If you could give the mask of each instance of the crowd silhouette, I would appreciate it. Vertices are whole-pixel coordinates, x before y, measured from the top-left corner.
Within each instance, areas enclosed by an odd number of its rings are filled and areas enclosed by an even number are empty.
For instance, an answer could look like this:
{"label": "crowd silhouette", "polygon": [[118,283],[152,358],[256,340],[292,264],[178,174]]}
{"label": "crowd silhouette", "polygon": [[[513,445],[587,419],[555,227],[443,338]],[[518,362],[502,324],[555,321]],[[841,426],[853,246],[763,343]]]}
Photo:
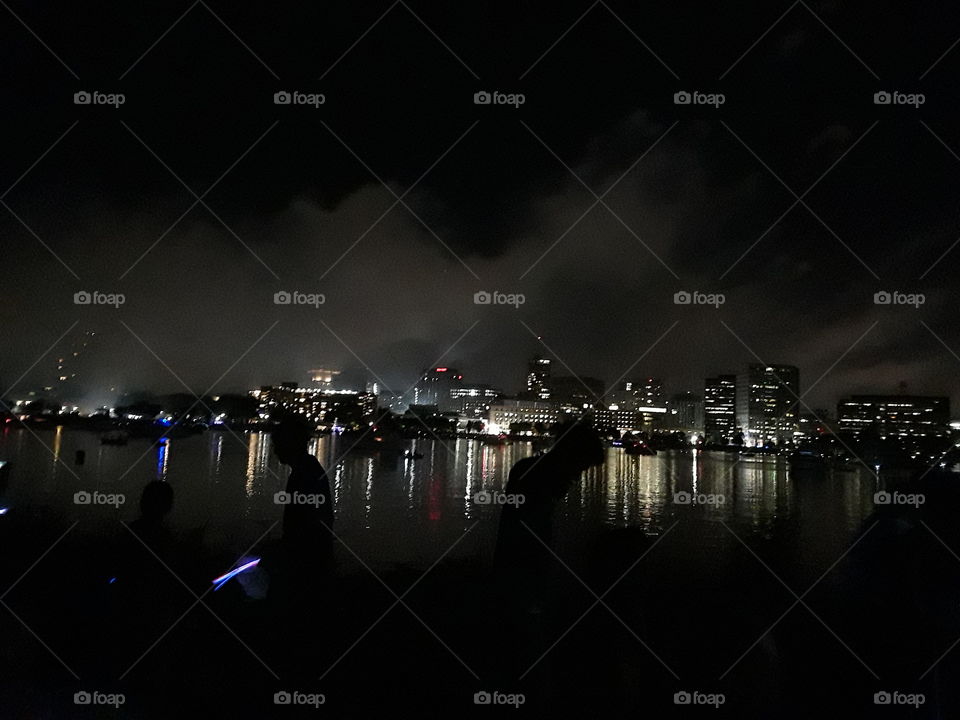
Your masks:
{"label": "crowd silhouette", "polygon": [[[581,536],[558,533],[557,517],[569,494],[607,457],[603,442],[585,421],[558,426],[551,449],[516,461],[502,490],[493,548],[486,565],[444,563],[425,580],[405,566],[381,575],[384,584],[399,591],[391,599],[371,573],[345,573],[340,566],[331,485],[324,467],[310,451],[312,427],[292,416],[277,423],[270,437],[282,488],[275,497],[275,531],[239,558],[210,557],[199,532],[183,535],[168,522],[177,502],[174,486],[160,479],[146,484],[140,497],[138,517],[98,543],[70,545],[51,555],[48,571],[68,590],[71,615],[63,615],[64,592],[39,599],[28,622],[54,638],[63,630],[74,642],[63,651],[66,663],[91,668],[101,686],[120,683],[131,695],[158,697],[151,707],[130,717],[169,717],[186,702],[226,717],[261,717],[273,707],[270,692],[245,699],[245,688],[317,688],[333,668],[344,696],[336,715],[347,717],[387,710],[403,700],[470,705],[458,688],[409,687],[410,674],[444,676],[461,653],[491,687],[524,695],[524,712],[535,716],[588,711],[603,704],[615,713],[643,707],[671,711],[670,695],[649,678],[665,675],[653,654],[629,637],[633,634],[668,654],[671,664],[684,656],[675,648],[701,639],[687,623],[650,622],[671,612],[708,612],[696,600],[703,577],[672,576],[670,567],[632,569],[652,543],[639,530],[621,529],[584,534],[577,565],[565,545],[581,543]],[[881,506],[859,531],[864,535],[825,585],[830,589],[816,605],[819,615],[880,677],[914,681],[929,700],[909,717],[949,718],[959,703],[952,677],[959,665],[949,652],[936,667],[925,672],[960,634],[960,570],[950,548],[960,546],[955,514],[960,494],[951,474],[934,471],[919,474],[896,491],[926,496],[922,506]],[[735,695],[741,717],[761,717],[774,706],[778,717],[809,718],[827,694],[846,717],[871,717],[862,700],[883,687],[852,671],[850,654],[821,654],[810,647],[810,625],[792,613],[763,638],[743,663],[752,687]],[[729,585],[721,603],[764,603],[763,568],[747,556],[737,578],[743,598]],[[8,717],[66,717],[47,693],[21,692]],[[35,529],[37,548],[52,541],[41,520],[12,513],[0,525],[0,540],[8,544],[27,528]],[[19,666],[9,644],[2,652],[7,690],[28,685],[36,670]],[[589,595],[616,586],[616,617]],[[209,567],[238,572],[214,587]],[[232,688],[229,693],[211,696],[210,687]],[[415,606],[398,593],[414,589]],[[86,620],[69,633],[74,614]],[[0,560],[7,575],[11,572],[9,555]],[[396,618],[408,608],[415,618]]]}

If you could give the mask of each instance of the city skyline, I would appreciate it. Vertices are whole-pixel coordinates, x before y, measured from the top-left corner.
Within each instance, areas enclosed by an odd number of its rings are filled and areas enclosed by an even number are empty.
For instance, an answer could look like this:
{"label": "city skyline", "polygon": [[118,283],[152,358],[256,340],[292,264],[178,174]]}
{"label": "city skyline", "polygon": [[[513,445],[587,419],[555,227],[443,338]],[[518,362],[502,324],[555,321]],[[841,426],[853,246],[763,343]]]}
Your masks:
{"label": "city skyline", "polygon": [[[419,377],[437,370],[459,373],[458,382],[490,388],[507,397],[531,397],[533,366],[540,361],[546,363],[548,377],[564,380],[578,392],[582,392],[592,401],[617,402],[617,395],[625,384],[645,382],[645,378],[660,383],[659,393],[665,396],[692,392],[707,398],[711,381],[729,376],[735,380],[745,366],[761,364],[743,358],[729,373],[710,371],[697,383],[682,386],[673,376],[656,377],[636,372],[620,378],[612,384],[585,374],[574,373],[561,359],[545,357],[545,353],[534,353],[521,364],[527,368],[525,375],[518,367],[511,381],[502,384],[490,382],[485,370],[465,376],[452,366],[429,367],[407,377]],[[49,352],[51,362],[56,362],[56,371],[47,371],[49,384],[26,389],[23,377],[14,391],[0,400],[62,399],[88,413],[100,408],[121,404],[122,398],[147,394],[159,395],[195,392],[173,382],[165,388],[135,387],[92,391],[83,385],[84,378],[77,379],[77,367],[83,367],[81,354],[96,334],[90,331],[79,331],[68,353]],[[322,370],[310,369],[289,377],[265,378],[247,387],[232,385],[208,388],[204,394],[247,394],[253,388],[286,382],[364,392],[376,388],[375,395],[391,394],[417,404],[418,381],[395,387],[386,386],[379,375],[371,375],[368,368],[355,368],[351,374],[327,362]],[[960,406],[948,393],[933,391],[924,392],[901,379],[894,387],[879,387],[867,384],[837,389],[835,395],[816,402],[806,399],[806,388],[795,385],[793,395],[802,399],[797,404],[801,411],[828,408],[831,415],[839,402],[853,395],[894,395],[949,396],[955,408]],[[70,376],[63,376],[65,355],[69,364]],[[771,362],[772,367],[785,367],[782,363]],[[434,401],[419,404],[438,404]],[[550,399],[540,394],[539,399]]]}
{"label": "city skyline", "polygon": [[[465,23],[452,8],[366,8],[357,14],[301,8],[265,34],[253,10],[234,8],[226,28],[199,6],[160,41],[149,31],[112,34],[109,58],[91,49],[88,35],[61,31],[83,20],[79,8],[56,20],[43,7],[21,19],[47,40],[46,48],[12,19],[3,29],[6,47],[36,73],[10,79],[4,135],[11,138],[0,225],[7,261],[0,315],[0,393],[12,384],[75,323],[100,337],[97,387],[182,388],[170,369],[195,391],[248,389],[268,377],[294,377],[319,361],[360,376],[370,368],[390,387],[407,386],[411,372],[435,362],[466,368],[491,367],[487,382],[503,387],[534,350],[556,358],[588,377],[617,378],[641,357],[646,374],[675,377],[680,388],[739,365],[745,354],[764,362],[785,358],[819,381],[809,400],[818,407],[847,392],[880,392],[906,381],[914,392],[960,397],[960,340],[953,328],[959,217],[951,200],[960,142],[953,130],[955,54],[948,22],[910,18],[902,8],[863,19],[849,8],[827,4],[761,9],[748,23],[715,9],[693,22],[674,8],[617,6],[487,9]],[[484,104],[475,96],[493,91],[524,94],[523,105]],[[329,43],[293,42],[316,24],[335,30]],[[283,104],[283,94],[324,94],[323,104]],[[123,104],[98,106],[90,93],[125,95]],[[702,93],[724,95],[723,104],[698,105]],[[161,24],[168,11],[153,5],[146,14]],[[502,40],[491,53],[490,32]]]}

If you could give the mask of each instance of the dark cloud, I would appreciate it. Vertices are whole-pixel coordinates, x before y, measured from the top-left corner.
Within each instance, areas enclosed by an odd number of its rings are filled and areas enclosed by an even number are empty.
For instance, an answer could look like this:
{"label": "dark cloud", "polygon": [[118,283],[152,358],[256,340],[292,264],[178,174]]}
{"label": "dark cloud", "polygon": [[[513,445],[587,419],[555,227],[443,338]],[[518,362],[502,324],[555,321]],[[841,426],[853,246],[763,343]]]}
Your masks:
{"label": "dark cloud", "polygon": [[[460,367],[467,377],[516,389],[539,336],[572,370],[613,382],[625,372],[665,376],[672,390],[697,389],[706,374],[734,370],[755,357],[800,365],[802,387],[821,377],[808,401],[822,408],[849,391],[887,391],[904,381],[917,390],[958,394],[954,320],[957,288],[951,253],[927,272],[960,235],[954,191],[960,171],[955,74],[960,55],[949,54],[919,79],[955,39],[942,19],[920,17],[905,4],[865,17],[842,4],[798,5],[739,62],[735,62],[787,8],[642,7],[620,2],[596,7],[545,55],[587,7],[536,3],[438,8],[418,3],[393,8],[347,55],[342,55],[390,5],[245,8],[209,5],[249,48],[199,5],[120,79],[181,12],[153,2],[129,14],[82,3],[62,11],[24,9],[21,16],[81,78],[77,80],[11,16],[0,29],[3,102],[18,111],[4,115],[6,208],[0,214],[4,255],[0,384],[11,385],[72,323],[98,332],[86,375],[90,397],[103,398],[110,388],[182,389],[165,364],[194,390],[241,389],[285,379],[301,380],[312,366],[338,366],[355,383],[375,374],[399,391],[413,382],[419,369],[435,361]],[[83,88],[125,92],[129,101],[119,109],[74,106],[71,95]],[[279,89],[324,92],[328,100],[321,109],[275,106],[271,97]],[[80,289],[125,293],[121,309],[76,307],[71,296]],[[883,89],[926,93],[922,108],[874,106],[873,92]],[[473,93],[483,89],[526,94],[520,109],[472,104]],[[921,309],[873,305],[880,290],[925,293]],[[277,290],[324,293],[320,309],[274,305]],[[474,305],[477,290],[524,293],[520,309]],[[720,309],[674,305],[677,290],[724,293]],[[673,105],[677,90],[725,93],[721,108]],[[25,377],[18,390],[42,384],[52,368],[49,355]],[[18,178],[77,120],[77,125],[19,182]]]}

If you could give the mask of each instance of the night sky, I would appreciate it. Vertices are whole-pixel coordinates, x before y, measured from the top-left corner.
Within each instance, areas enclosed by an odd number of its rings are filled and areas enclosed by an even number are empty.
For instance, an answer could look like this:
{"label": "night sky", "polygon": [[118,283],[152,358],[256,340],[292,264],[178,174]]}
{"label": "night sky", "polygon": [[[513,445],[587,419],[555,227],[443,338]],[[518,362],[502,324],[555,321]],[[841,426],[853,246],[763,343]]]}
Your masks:
{"label": "night sky", "polygon": [[[111,404],[118,391],[229,391],[306,377],[312,367],[339,367],[354,385],[376,375],[397,392],[413,384],[420,369],[436,363],[460,368],[466,379],[519,390],[530,354],[554,356],[556,370],[605,379],[661,375],[668,391],[702,390],[703,378],[761,360],[800,366],[806,403],[829,408],[847,393],[909,391],[960,396],[960,324],[956,323],[960,226],[959,13],[952,3],[779,2],[705,4],[608,2],[235,4],[220,2],[39,4],[5,0],[0,8],[0,96],[2,104],[0,392],[13,399],[52,380],[55,358],[84,330],[98,333],[84,357],[84,401]],[[74,305],[80,290],[124,294],[121,308]],[[323,293],[320,308],[275,305],[274,292]],[[122,107],[75,105],[74,92],[124,93]],[[274,92],[324,93],[321,107],[273,104]],[[476,305],[474,292],[523,293],[522,307]],[[473,104],[476,91],[523,93],[523,106]],[[674,292],[723,293],[723,306],[675,305]],[[879,291],[924,294],[921,307],[874,304]],[[722,106],[674,104],[675,92],[723,93]],[[924,94],[922,106],[874,104],[877,91]]]}

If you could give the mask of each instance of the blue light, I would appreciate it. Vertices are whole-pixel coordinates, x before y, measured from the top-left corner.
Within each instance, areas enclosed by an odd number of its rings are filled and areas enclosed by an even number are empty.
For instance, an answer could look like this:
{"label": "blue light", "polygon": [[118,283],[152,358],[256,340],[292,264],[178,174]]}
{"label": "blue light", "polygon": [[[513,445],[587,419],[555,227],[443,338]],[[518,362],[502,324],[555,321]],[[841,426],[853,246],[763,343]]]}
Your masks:
{"label": "blue light", "polygon": [[167,441],[165,437],[158,447],[156,471],[158,478],[163,478],[165,474],[166,456],[168,446],[167,445]]}
{"label": "blue light", "polygon": [[227,582],[235,576],[259,564],[261,558],[257,558],[249,562],[236,568],[212,581],[215,586],[214,591],[218,590]]}

